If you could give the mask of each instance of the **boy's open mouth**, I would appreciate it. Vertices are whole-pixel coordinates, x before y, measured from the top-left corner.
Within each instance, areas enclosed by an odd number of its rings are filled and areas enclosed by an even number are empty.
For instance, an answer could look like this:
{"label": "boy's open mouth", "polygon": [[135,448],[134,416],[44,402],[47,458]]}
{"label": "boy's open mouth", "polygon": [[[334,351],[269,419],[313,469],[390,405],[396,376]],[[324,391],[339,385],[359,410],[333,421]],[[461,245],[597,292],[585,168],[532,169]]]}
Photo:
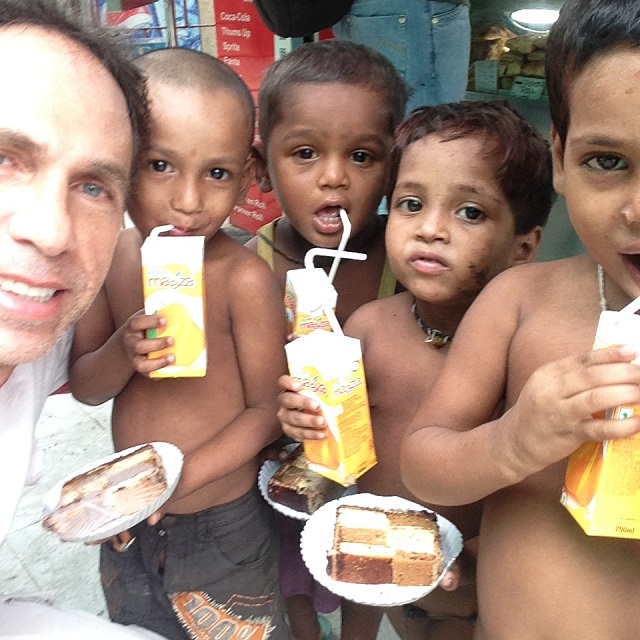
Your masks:
{"label": "boy's open mouth", "polygon": [[339,215],[340,207],[336,206],[329,206],[316,211],[314,218],[318,231],[330,234],[336,233],[342,230],[342,222]]}
{"label": "boy's open mouth", "polygon": [[640,254],[623,254],[623,256],[636,270],[640,271]]}

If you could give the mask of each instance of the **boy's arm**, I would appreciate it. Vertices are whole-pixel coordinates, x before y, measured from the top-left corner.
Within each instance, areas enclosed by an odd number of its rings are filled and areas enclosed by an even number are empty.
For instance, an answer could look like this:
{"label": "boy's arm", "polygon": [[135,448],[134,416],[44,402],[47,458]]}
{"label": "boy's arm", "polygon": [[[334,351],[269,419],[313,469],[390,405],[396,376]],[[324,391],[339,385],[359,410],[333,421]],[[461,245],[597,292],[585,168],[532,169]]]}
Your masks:
{"label": "boy's arm", "polygon": [[510,345],[517,330],[519,310],[513,301],[522,284],[510,270],[490,283],[473,304],[460,325],[442,372],[418,411],[403,440],[401,452],[401,470],[404,483],[419,499],[436,504],[466,504],[483,498],[500,489],[517,483],[567,456],[584,441],[629,435],[640,429],[640,418],[617,422],[592,418],[593,414],[617,404],[638,404],[640,400],[640,367],[630,364],[635,352],[618,347],[581,353],[544,365],[534,372],[524,386],[515,404],[498,419],[492,420],[505,390]]}
{"label": "boy's arm", "polygon": [[176,500],[237,469],[242,465],[254,459],[264,447],[280,436],[281,432],[277,417],[278,377],[286,371],[286,361],[284,348],[286,327],[282,294],[272,273],[262,260],[252,259],[233,271],[234,282],[230,285],[234,291],[231,303],[230,320],[239,368],[245,394],[245,409],[217,435],[188,456],[180,483],[171,501]]}

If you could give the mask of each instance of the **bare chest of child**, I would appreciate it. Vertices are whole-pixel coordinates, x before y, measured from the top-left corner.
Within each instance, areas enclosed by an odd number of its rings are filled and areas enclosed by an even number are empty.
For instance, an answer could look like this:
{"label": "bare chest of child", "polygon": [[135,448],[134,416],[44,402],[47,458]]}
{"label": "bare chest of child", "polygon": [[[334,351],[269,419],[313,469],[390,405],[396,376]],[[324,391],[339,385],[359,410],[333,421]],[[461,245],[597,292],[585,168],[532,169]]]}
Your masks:
{"label": "bare chest of child", "polygon": [[[483,640],[541,640],[545,638],[573,638],[584,640],[607,638],[637,638],[640,625],[640,613],[637,606],[640,596],[640,545],[635,541],[587,536],[560,503],[560,498],[566,467],[565,460],[485,498],[478,565],[478,589],[481,606],[477,637]],[[510,347],[507,365],[508,381],[506,408],[511,406],[531,373],[541,365],[592,348],[599,312],[598,294],[593,291],[595,278],[582,282],[565,274],[566,290],[548,285],[545,295],[537,299],[535,305],[523,304],[521,317]],[[534,300],[535,292],[529,291],[530,298]],[[581,290],[582,300],[574,294]]]}
{"label": "bare chest of child", "polygon": [[[232,301],[236,293],[230,285],[229,270],[233,267],[235,249],[245,251],[229,239],[230,244],[218,249],[215,259],[211,259],[212,247],[207,246],[204,271],[205,287],[205,318],[207,347],[209,355],[206,376],[199,378],[172,378],[152,379],[136,373],[114,401],[112,416],[112,434],[116,451],[142,442],[167,441],[178,446],[186,457],[220,434],[246,407],[244,388],[233,325]],[[249,460],[227,475],[194,493],[172,507],[173,512],[193,512],[233,499],[244,493],[256,480],[257,460]],[[116,327],[120,326],[132,314],[143,307],[140,257],[134,254],[128,263],[121,263],[118,269],[110,275],[107,285],[109,302]],[[115,291],[124,293],[116,296]]]}

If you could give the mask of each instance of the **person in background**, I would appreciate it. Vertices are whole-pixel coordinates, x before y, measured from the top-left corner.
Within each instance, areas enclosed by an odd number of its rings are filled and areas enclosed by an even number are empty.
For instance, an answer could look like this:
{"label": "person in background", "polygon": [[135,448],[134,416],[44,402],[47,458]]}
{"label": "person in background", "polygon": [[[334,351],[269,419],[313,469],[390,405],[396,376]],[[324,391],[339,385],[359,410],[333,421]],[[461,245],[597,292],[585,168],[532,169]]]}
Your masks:
{"label": "person in background", "polygon": [[469,16],[469,0],[446,2],[426,0],[354,0],[348,14],[332,27],[335,36],[367,45],[387,57],[411,88],[407,111],[422,105],[433,105],[463,100],[467,86],[471,39],[471,30]]}
{"label": "person in background", "polygon": [[477,581],[479,602],[477,640],[628,639],[637,637],[640,626],[640,543],[633,539],[588,536],[560,502],[568,456],[585,442],[628,437],[640,432],[640,415],[618,420],[604,418],[606,408],[640,405],[640,367],[631,362],[638,357],[637,346],[622,345],[592,351],[598,320],[603,309],[618,310],[640,295],[640,179],[640,5],[634,0],[566,0],[548,38],[546,73],[552,122],[551,140],[555,190],[566,198],[569,216],[588,253],[574,258],[516,267],[496,277],[481,293],[463,319],[442,372],[414,418],[401,448],[401,469],[406,487],[422,500],[447,505],[459,505],[484,499]]}
{"label": "person in background", "polygon": [[[87,404],[99,404],[113,397],[112,434],[116,452],[145,442],[164,441],[177,445],[185,455],[182,473],[176,491],[158,514],[101,545],[101,580],[112,620],[143,626],[172,639],[223,635],[230,638],[261,637],[282,640],[290,638],[278,585],[277,546],[270,509],[257,490],[258,453],[280,434],[276,413],[279,375],[285,370],[285,320],[280,289],[266,264],[219,229],[235,205],[242,203],[253,174],[254,103],[245,84],[227,65],[204,53],[175,48],[153,51],[136,62],[147,78],[151,111],[150,134],[140,158],[128,211],[135,226],[120,233],[113,263],[101,292],[75,329],[70,380],[73,395]],[[174,362],[172,337],[147,338],[147,330],[164,328],[167,321],[162,314],[144,315],[140,246],[156,226],[172,224],[171,236],[205,236],[203,272],[208,363],[205,377],[150,379],[148,374]]]}
{"label": "person in background", "polygon": [[[415,109],[397,130],[391,173],[393,182],[386,235],[387,254],[393,271],[406,291],[364,305],[351,315],[344,328],[346,334],[361,340],[378,464],[357,479],[360,492],[415,499],[400,478],[400,447],[405,430],[445,362],[462,317],[482,288],[500,271],[533,260],[553,201],[551,158],[548,143],[504,102],[462,102]],[[461,585],[451,592],[439,587],[415,604],[386,610],[397,634],[405,640],[471,640],[477,608],[475,581],[475,553],[482,506],[479,502],[455,507],[426,504],[454,523],[462,533],[466,546],[459,560],[462,570]],[[281,396],[279,414],[285,433],[297,440],[323,438],[327,424],[310,398],[285,391]],[[352,623],[342,628],[342,640],[375,640],[384,609],[351,603]],[[301,385],[288,375],[281,380],[285,390],[299,390]]]}

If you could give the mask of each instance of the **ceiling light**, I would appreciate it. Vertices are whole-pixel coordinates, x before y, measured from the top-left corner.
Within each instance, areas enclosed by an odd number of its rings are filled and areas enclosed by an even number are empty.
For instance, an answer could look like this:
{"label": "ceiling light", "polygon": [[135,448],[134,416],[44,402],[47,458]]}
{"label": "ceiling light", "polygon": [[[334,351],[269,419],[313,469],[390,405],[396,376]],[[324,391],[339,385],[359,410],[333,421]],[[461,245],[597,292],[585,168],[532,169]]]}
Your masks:
{"label": "ceiling light", "polygon": [[559,11],[546,9],[523,9],[512,12],[509,16],[511,21],[518,27],[527,31],[539,33],[544,33],[548,32],[552,24],[558,19]]}

